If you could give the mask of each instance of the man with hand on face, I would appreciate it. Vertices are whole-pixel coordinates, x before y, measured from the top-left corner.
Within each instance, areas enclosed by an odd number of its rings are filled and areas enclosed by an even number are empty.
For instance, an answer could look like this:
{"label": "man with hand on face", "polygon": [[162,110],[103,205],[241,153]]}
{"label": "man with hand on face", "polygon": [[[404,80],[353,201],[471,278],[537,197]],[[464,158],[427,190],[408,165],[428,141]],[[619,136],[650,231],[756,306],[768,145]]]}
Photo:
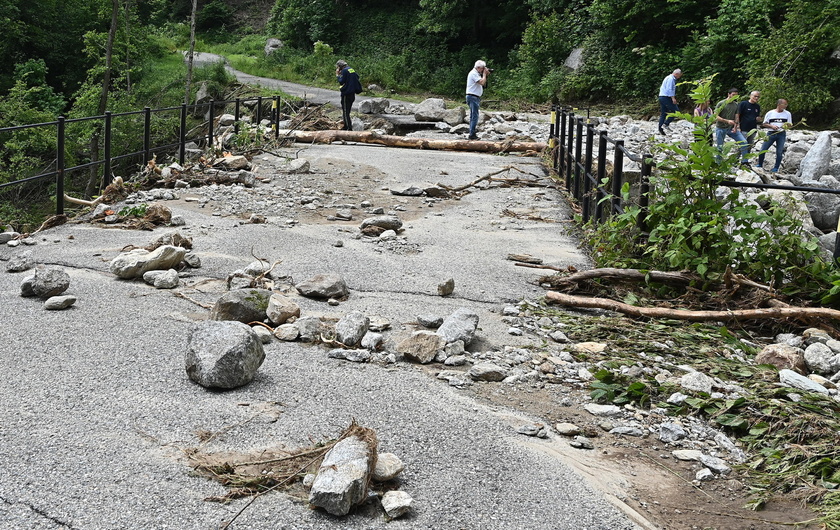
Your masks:
{"label": "man with hand on face", "polygon": [[486,67],[486,63],[482,60],[478,60],[468,75],[466,86],[466,101],[470,110],[469,133],[468,140],[477,140],[476,129],[478,122],[480,104],[480,100],[487,83],[489,74],[491,70]]}
{"label": "man with hand on face", "polygon": [[358,74],[353,69],[349,67],[347,62],[343,60],[339,60],[336,64],[336,72],[337,80],[340,86],[341,101],[342,113],[344,125],[342,130],[352,131],[352,123],[350,115],[352,104],[354,103],[356,94],[362,93],[362,89]]}

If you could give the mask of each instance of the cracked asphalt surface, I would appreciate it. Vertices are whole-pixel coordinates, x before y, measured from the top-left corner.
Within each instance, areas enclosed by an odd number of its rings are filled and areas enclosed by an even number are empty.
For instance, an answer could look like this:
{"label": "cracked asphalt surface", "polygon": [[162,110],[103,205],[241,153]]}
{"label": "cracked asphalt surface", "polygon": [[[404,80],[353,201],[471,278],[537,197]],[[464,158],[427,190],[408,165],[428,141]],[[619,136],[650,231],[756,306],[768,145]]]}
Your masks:
{"label": "cracked asphalt surface", "polygon": [[[0,388],[0,452],[4,466],[0,490],[0,529],[218,528],[245,505],[247,498],[224,505],[203,499],[224,494],[222,486],[192,474],[183,452],[200,445],[197,431],[222,432],[203,449],[248,451],[276,447],[299,447],[334,437],[353,420],[376,431],[382,451],[396,453],[406,465],[399,487],[414,497],[413,513],[388,523],[375,501],[340,519],[279,493],[259,497],[230,528],[630,529],[646,523],[591,486],[562,462],[557,449],[568,444],[554,436],[543,440],[518,435],[513,425],[534,420],[514,411],[487,406],[403,360],[394,365],[358,364],[327,358],[325,347],[275,341],[265,347],[266,359],[253,383],[229,392],[211,392],[191,382],[183,369],[188,329],[210,312],[191,301],[137,281],[119,280],[108,272],[108,262],[127,245],[144,246],[172,227],[144,233],[71,223],[36,234],[36,246],[0,247],[0,260],[30,249],[38,263],[60,266],[69,273],[76,305],[65,311],[44,311],[42,301],[20,297],[20,284],[27,274],[0,272],[0,364],[5,382]],[[501,310],[524,298],[535,299],[543,292],[535,283],[544,271],[513,266],[508,253],[531,254],[554,266],[588,266],[569,231],[572,212],[553,187],[493,187],[429,205],[421,198],[392,196],[389,190],[415,183],[461,185],[511,164],[539,175],[539,161],[533,158],[412,150],[345,144],[293,148],[312,163],[311,186],[329,190],[337,203],[370,202],[405,217],[404,237],[422,251],[400,254],[350,236],[365,214],[350,222],[331,221],[316,212],[266,208],[267,224],[249,224],[211,200],[203,209],[188,199],[202,189],[183,190],[181,199],[164,203],[188,222],[177,230],[190,237],[203,265],[184,276],[179,290],[195,301],[212,304],[223,292],[226,275],[260,257],[282,261],[280,269],[299,281],[317,273],[336,272],[345,277],[352,295],[338,307],[298,297],[303,314],[336,318],[354,309],[391,320],[390,341],[413,331],[417,314],[449,314],[459,307],[469,307],[481,316],[473,351],[533,344],[533,338],[509,335]],[[267,154],[254,159],[256,174],[273,180],[255,189],[283,188],[291,179],[272,172],[278,160]],[[455,293],[439,298],[435,286],[454,277]],[[505,210],[529,215],[506,216]],[[299,224],[285,223],[293,215]]]}

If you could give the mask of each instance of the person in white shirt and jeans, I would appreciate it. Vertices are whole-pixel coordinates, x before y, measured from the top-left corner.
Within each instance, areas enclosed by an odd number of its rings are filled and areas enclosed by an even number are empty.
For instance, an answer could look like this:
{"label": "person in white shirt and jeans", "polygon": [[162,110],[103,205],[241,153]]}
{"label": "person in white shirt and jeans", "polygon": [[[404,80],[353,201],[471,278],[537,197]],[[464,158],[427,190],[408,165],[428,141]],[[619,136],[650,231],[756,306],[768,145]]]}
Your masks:
{"label": "person in white shirt and jeans", "polygon": [[761,127],[771,129],[771,131],[761,147],[756,167],[763,169],[763,165],[766,151],[775,144],[776,153],[775,158],[775,164],[771,171],[775,173],[779,171],[784,151],[786,139],[786,129],[792,126],[792,118],[791,113],[787,110],[788,102],[784,99],[778,99],[776,109],[767,112]]}
{"label": "person in white shirt and jeans", "polygon": [[665,134],[665,129],[669,127],[674,118],[668,116],[666,120],[667,114],[679,111],[676,95],[676,82],[681,77],[682,73],[680,69],[675,69],[672,73],[665,77],[662,83],[659,91],[660,115],[658,130],[660,134]]}
{"label": "person in white shirt and jeans", "polygon": [[477,140],[476,129],[479,115],[480,101],[484,88],[487,83],[490,70],[486,67],[486,63],[482,60],[478,60],[468,75],[466,86],[466,102],[470,110],[469,133],[468,140]]}

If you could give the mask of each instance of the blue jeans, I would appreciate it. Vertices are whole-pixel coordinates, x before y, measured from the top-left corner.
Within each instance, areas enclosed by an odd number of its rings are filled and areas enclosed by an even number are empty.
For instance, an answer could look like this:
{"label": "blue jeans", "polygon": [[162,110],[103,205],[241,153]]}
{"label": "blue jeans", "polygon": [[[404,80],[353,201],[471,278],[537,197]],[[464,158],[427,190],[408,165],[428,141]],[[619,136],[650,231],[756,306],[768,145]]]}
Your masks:
{"label": "blue jeans", "polygon": [[470,110],[469,132],[469,136],[471,137],[475,136],[475,133],[478,122],[479,114],[480,102],[480,98],[474,95],[466,94],[466,102]]}
{"label": "blue jeans", "polygon": [[763,142],[758,159],[758,165],[763,165],[766,151],[774,144],[776,150],[774,170],[778,171],[780,167],[786,141],[786,131],[777,131],[779,132],[774,132],[768,135],[767,139]]}
{"label": "blue jeans", "polygon": [[733,132],[731,128],[728,127],[724,128],[717,127],[715,132],[716,144],[720,149],[722,147],[726,136],[728,136],[737,142],[740,148],[741,156],[741,163],[747,163],[747,156],[749,148],[749,144],[743,134],[739,131]]}
{"label": "blue jeans", "polygon": [[659,96],[660,111],[659,128],[661,128],[665,125],[669,125],[675,118],[672,116],[666,118],[667,114],[679,111],[679,107],[673,103],[672,98],[668,96]]}

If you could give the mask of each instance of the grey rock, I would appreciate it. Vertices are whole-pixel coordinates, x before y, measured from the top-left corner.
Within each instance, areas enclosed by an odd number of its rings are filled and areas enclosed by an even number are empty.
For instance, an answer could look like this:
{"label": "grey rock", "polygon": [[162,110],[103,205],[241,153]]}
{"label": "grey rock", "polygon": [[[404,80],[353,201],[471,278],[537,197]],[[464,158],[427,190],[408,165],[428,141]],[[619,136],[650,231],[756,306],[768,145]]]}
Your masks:
{"label": "grey rock", "polygon": [[320,299],[327,299],[331,298],[340,299],[345,298],[350,293],[344,279],[339,274],[320,274],[296,284],[295,287],[301,295],[308,297]]}
{"label": "grey rock", "polygon": [[309,502],[313,506],[322,508],[330,514],[338,516],[346,515],[350,509],[365,500],[367,487],[369,481],[372,457],[371,450],[367,443],[355,436],[351,436],[341,440],[326,454],[310,491]]}
{"label": "grey rock", "polygon": [[423,195],[424,189],[415,185],[412,185],[407,187],[399,189],[391,189],[390,191],[392,195],[403,196],[412,196],[417,197]]}
{"label": "grey rock", "polygon": [[413,500],[409,493],[399,490],[390,490],[383,495],[381,500],[382,506],[386,514],[389,519],[395,519],[404,515],[410,511]]}
{"label": "grey rock", "polygon": [[725,475],[731,472],[731,468],[723,459],[708,455],[702,455],[698,461],[716,474],[721,475]]}
{"label": "grey rock", "polygon": [[12,232],[6,231],[8,232],[0,232],[0,244],[5,244],[16,238],[20,236],[20,234],[16,232],[10,231]]}
{"label": "grey rock", "polygon": [[588,403],[584,405],[584,409],[591,414],[595,416],[616,417],[622,415],[622,410],[618,407],[614,405],[604,405],[592,403]]}
{"label": "grey rock", "polygon": [[379,453],[372,477],[373,480],[377,482],[385,482],[395,479],[405,468],[404,464],[394,453]]}
{"label": "grey rock", "polygon": [[111,261],[109,265],[110,272],[120,278],[127,279],[142,277],[144,273],[153,270],[165,270],[174,268],[183,260],[187,250],[181,246],[163,245],[150,252],[144,249],[136,249],[120,254]]}
{"label": "grey rock", "polygon": [[299,318],[295,323],[296,327],[298,328],[300,340],[304,342],[318,342],[320,341],[323,328],[321,321],[318,317],[312,316]]}
{"label": "grey rock", "polygon": [[263,345],[268,344],[273,341],[273,335],[271,331],[265,327],[260,325],[256,325],[251,327],[257,337]]}
{"label": "grey rock", "polygon": [[287,297],[276,293],[272,293],[269,299],[268,305],[266,310],[266,314],[268,318],[273,324],[278,325],[286,323],[289,319],[299,317],[301,313],[299,305]]}
{"label": "grey rock", "polygon": [[450,386],[461,387],[469,386],[474,383],[468,378],[466,373],[453,370],[443,370],[436,375],[437,379],[446,380]]}
{"label": "grey rock", "polygon": [[804,354],[804,360],[808,370],[819,374],[828,375],[836,373],[840,368],[840,356],[835,352],[826,344],[816,342],[806,347]]}
{"label": "grey rock", "polygon": [[802,390],[820,393],[824,394],[828,394],[828,390],[823,386],[815,382],[808,378],[790,370],[784,369],[779,372],[780,381],[783,385]]}
{"label": "grey rock", "polygon": [[144,282],[158,289],[173,289],[179,285],[179,279],[177,271],[173,269],[170,269],[166,271],[159,270],[149,271],[143,274],[143,278]]}
{"label": "grey rock", "polygon": [[309,160],[301,158],[291,160],[288,166],[288,171],[291,173],[307,173],[310,171],[311,167]]}
{"label": "grey rock", "polygon": [[264,289],[240,289],[224,293],[219,299],[211,311],[209,319],[219,321],[238,321],[246,324],[253,321],[263,321],[266,317],[266,312],[272,292]]}
{"label": "grey rock", "polygon": [[47,299],[44,304],[44,309],[49,310],[62,310],[70,307],[76,303],[77,299],[74,295],[62,295],[60,296],[54,296]]}
{"label": "grey rock", "polygon": [[695,480],[702,481],[706,481],[710,480],[714,478],[714,474],[709,468],[703,468],[697,472],[695,476]]}
{"label": "grey rock", "polygon": [[590,439],[586,437],[581,435],[576,435],[569,443],[570,446],[581,449],[586,449],[590,450],[594,449],[594,446]]}
{"label": "grey rock", "polygon": [[468,372],[468,374],[473,380],[482,381],[496,381],[496,382],[504,380],[508,373],[507,369],[492,363],[485,362],[473,365]]}
{"label": "grey rock", "polygon": [[6,271],[10,273],[21,272],[34,268],[36,264],[32,256],[32,252],[28,250],[27,251],[23,251],[12,256],[10,258],[6,265]]}
{"label": "grey rock", "polygon": [[675,392],[667,399],[667,404],[680,405],[690,396],[679,392]]}
{"label": "grey rock", "polygon": [[262,344],[252,329],[241,322],[207,320],[194,325],[189,335],[185,362],[187,374],[191,380],[207,388],[230,389],[240,387],[252,381],[265,358]]}
{"label": "grey rock", "polygon": [[523,425],[517,428],[517,433],[522,434],[529,436],[541,438],[546,438],[548,434],[545,425],[538,423],[534,424],[529,424]]}
{"label": "grey rock", "polygon": [[451,294],[454,290],[455,284],[454,279],[450,278],[438,285],[437,290],[439,296],[447,296]]}
{"label": "grey rock", "polygon": [[700,372],[690,372],[681,377],[680,382],[681,387],[688,390],[699,392],[711,393],[712,388],[714,381],[712,378]]}
{"label": "grey rock", "polygon": [[479,319],[478,315],[474,312],[466,308],[460,308],[445,319],[443,323],[438,329],[436,333],[445,339],[445,343],[451,343],[459,340],[463,341],[465,346],[471,343],[478,325]]}
{"label": "grey rock", "polygon": [[676,423],[670,422],[665,422],[660,425],[659,436],[659,440],[664,443],[674,443],[687,437],[689,435],[682,426]]}
{"label": "grey rock", "polygon": [[337,348],[329,351],[327,357],[346,360],[353,362],[366,362],[370,360],[372,356],[369,350],[363,349],[347,349]]}
{"label": "grey rock", "polygon": [[386,230],[391,230],[398,231],[403,227],[403,223],[397,216],[391,215],[382,215],[374,217],[363,219],[359,229],[363,229],[372,226],[380,227]]}
{"label": "grey rock", "polygon": [[340,319],[336,324],[335,329],[337,341],[349,347],[357,346],[367,332],[370,324],[369,318],[362,313],[357,311],[353,311]]}
{"label": "grey rock", "polygon": [[380,333],[369,331],[362,337],[360,344],[361,347],[371,351],[378,351],[382,346],[384,342],[384,336]]}
{"label": "grey rock", "polygon": [[678,450],[674,450],[671,454],[677,459],[683,461],[699,461],[703,457],[703,453],[701,451],[692,449],[682,449]]}
{"label": "grey rock", "polygon": [[415,332],[409,337],[401,341],[396,347],[397,351],[408,359],[422,364],[426,364],[433,361],[446,344],[445,339],[434,332],[422,330]]}
{"label": "grey rock", "polygon": [[446,108],[444,100],[439,98],[429,98],[416,105],[414,115],[416,121],[442,121]]}
{"label": "grey rock", "polygon": [[831,163],[831,156],[832,142],[831,144],[832,131],[822,131],[801,162],[798,176],[802,181],[813,180],[817,180],[823,175],[828,174]]}
{"label": "grey rock", "polygon": [[644,432],[640,428],[631,426],[618,426],[609,430],[609,434],[617,434],[638,437],[644,436]]}
{"label": "grey rock", "polygon": [[187,264],[191,268],[201,268],[201,260],[199,256],[193,253],[187,253],[184,257],[183,262]]}
{"label": "grey rock", "polygon": [[34,276],[27,277],[21,284],[21,296],[28,297],[32,296],[46,299],[55,296],[59,295],[68,289],[70,284],[70,277],[64,270],[56,268],[49,268],[42,266],[38,266],[35,270]]}
{"label": "grey rock", "polygon": [[417,322],[424,327],[429,328],[435,329],[439,327],[443,322],[443,317],[438,315],[426,314],[417,315]]}
{"label": "grey rock", "polygon": [[571,340],[561,331],[557,330],[549,334],[549,337],[556,342],[561,343],[567,343]]}
{"label": "grey rock", "polygon": [[299,336],[299,327],[295,324],[283,324],[276,327],[274,331],[274,336],[278,339],[284,341],[292,341],[296,340]]}
{"label": "grey rock", "polygon": [[574,436],[579,435],[581,431],[579,427],[572,423],[563,422],[565,423],[559,423],[555,425],[555,430],[560,434],[564,436]]}

